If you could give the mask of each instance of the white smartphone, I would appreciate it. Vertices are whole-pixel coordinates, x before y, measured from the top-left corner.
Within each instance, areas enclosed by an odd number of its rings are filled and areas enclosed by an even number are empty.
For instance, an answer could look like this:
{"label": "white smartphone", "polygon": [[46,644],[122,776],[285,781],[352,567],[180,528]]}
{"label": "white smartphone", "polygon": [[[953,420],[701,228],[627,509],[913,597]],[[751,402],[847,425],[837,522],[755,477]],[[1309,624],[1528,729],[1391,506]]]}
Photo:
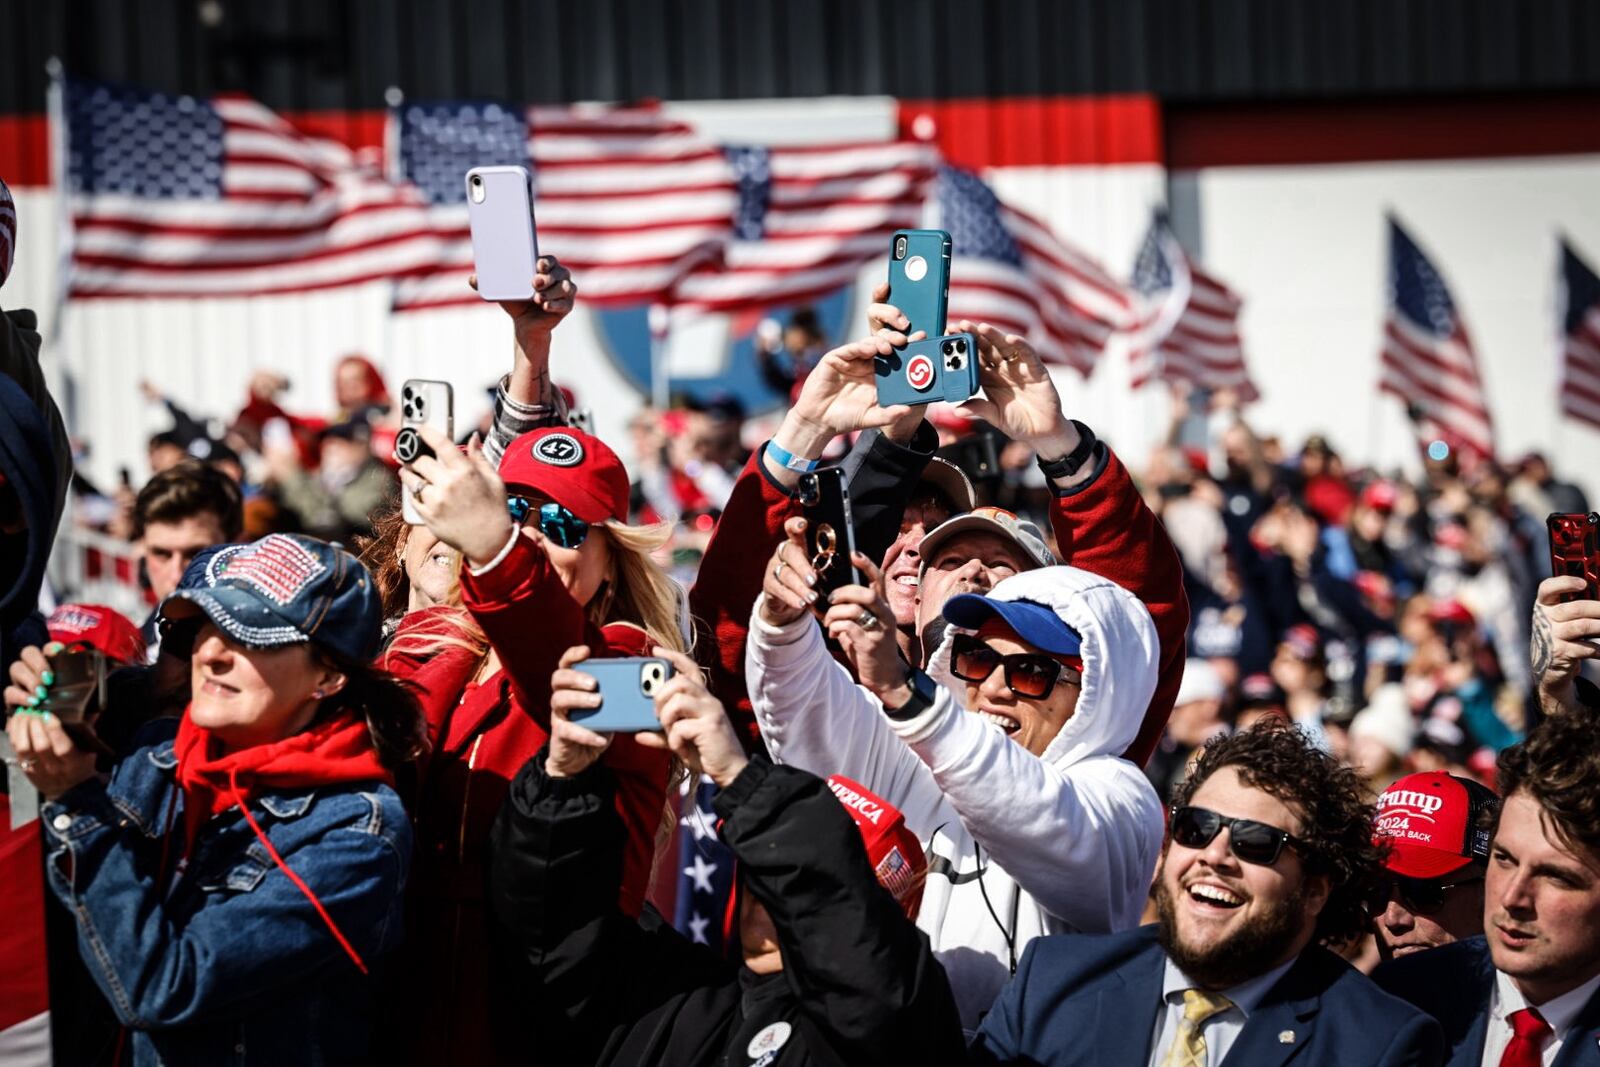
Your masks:
{"label": "white smartphone", "polygon": [[520,166],[491,166],[470,169],[466,176],[468,211],[479,296],[490,301],[531,299],[538,255],[533,208],[532,176],[527,168]]}
{"label": "white smartphone", "polygon": [[[453,389],[450,383],[436,380],[408,379],[403,383],[401,393],[401,423],[402,433],[406,428],[427,425],[438,430],[450,439],[454,440],[453,417]],[[423,525],[424,521],[415,510],[412,495],[408,492],[402,492],[402,511],[405,522],[412,525]]]}

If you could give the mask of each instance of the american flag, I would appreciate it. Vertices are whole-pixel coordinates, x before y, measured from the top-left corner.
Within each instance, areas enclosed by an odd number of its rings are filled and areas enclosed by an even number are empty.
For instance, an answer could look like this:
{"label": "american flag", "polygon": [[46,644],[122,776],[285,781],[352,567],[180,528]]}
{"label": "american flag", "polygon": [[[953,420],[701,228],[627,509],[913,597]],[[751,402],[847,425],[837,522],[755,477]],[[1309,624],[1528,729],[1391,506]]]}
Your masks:
{"label": "american flag", "polygon": [[1006,205],[979,177],[967,170],[945,165],[939,171],[938,200],[943,228],[953,236],[948,321],[986,321],[1007,332],[1027,337],[1046,361],[1068,364],[1087,377],[1112,334],[1133,324],[1132,294],[1090,257],[1066,245],[1039,219]]}
{"label": "american flag", "polygon": [[726,947],[727,930],[725,924],[733,884],[735,856],[716,833],[718,818],[712,805],[718,788],[703,776],[683,798],[678,851],[679,868],[674,921],[674,927],[690,939],[720,952]]}
{"label": "american flag", "polygon": [[396,277],[436,260],[437,246],[419,198],[384,181],[376,166],[365,166],[345,145],[303,134],[262,105],[237,95],[204,99],[68,80],[62,88],[73,226],[70,292],[77,297],[176,296],[233,296],[309,290]]}
{"label": "american flag", "polygon": [[1563,295],[1563,370],[1560,391],[1561,411],[1565,416],[1600,427],[1600,278],[1576,253],[1569,243],[1564,240],[1561,244],[1561,287]]}
{"label": "american flag", "polygon": [[886,255],[893,231],[917,224],[937,159],[934,147],[909,140],[777,147],[729,146],[722,151],[737,180],[738,195],[733,238],[720,259],[706,262],[684,276],[662,303],[693,312],[747,313],[813,299],[852,283],[863,265]]}
{"label": "american flag", "polygon": [[1136,258],[1131,285],[1143,298],[1144,308],[1137,337],[1130,355],[1133,388],[1138,388],[1153,378],[1188,384],[1207,391],[1232,390],[1243,403],[1260,397],[1246,366],[1238,322],[1242,299],[1188,258],[1164,214],[1158,211]]}
{"label": "american flag", "polygon": [[511,108],[490,102],[404,103],[391,118],[400,171],[424,196],[444,249],[429,276],[397,285],[397,311],[479,302],[465,282],[474,267],[463,178],[474,166],[519,164],[531,167],[535,185],[535,220],[540,252],[556,256],[575,274],[583,302],[595,305],[637,304],[657,299],[692,265],[718,252],[731,236],[737,195],[734,175],[721,151],[686,125],[652,108],[594,106]]}
{"label": "american flag", "polygon": [[1403,228],[1390,217],[1389,305],[1381,361],[1380,389],[1400,398],[1423,429],[1452,439],[1486,457],[1493,457],[1493,431],[1485,393],[1469,337],[1441,275]]}

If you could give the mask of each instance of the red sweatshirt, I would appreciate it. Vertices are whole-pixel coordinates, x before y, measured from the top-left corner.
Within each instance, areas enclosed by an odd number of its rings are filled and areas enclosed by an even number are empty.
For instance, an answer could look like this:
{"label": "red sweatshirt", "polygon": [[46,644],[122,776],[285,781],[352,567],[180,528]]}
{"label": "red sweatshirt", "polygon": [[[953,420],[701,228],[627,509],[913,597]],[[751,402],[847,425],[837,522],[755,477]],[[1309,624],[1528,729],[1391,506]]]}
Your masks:
{"label": "red sweatshirt", "polygon": [[1057,496],[1050,515],[1062,562],[1113,580],[1143,600],[1153,619],[1161,642],[1158,681],[1139,734],[1123,755],[1142,768],[1160,740],[1181,681],[1186,655],[1186,636],[1190,615],[1183,584],[1181,559],[1163,526],[1144,502],[1129,474],[1114,452],[1108,452],[1108,462],[1098,476],[1079,490]]}
{"label": "red sweatshirt", "polygon": [[[396,636],[402,651],[388,655],[388,669],[419,687],[433,748],[422,766],[416,801],[416,848],[408,902],[408,939],[397,981],[404,1014],[404,1054],[414,1063],[493,1063],[497,1049],[491,1026],[491,933],[484,895],[488,834],[515,774],[548,740],[549,680],[566,648],[587,643],[597,656],[646,655],[650,642],[640,629],[621,623],[598,630],[568,593],[544,552],[529,538],[519,537],[505,559],[484,575],[461,574],[464,603],[499,654],[504,668],[479,685],[469,681],[479,662],[469,651],[447,648],[424,659],[404,652],[406,635],[449,633],[445,615],[437,609],[407,615]],[[668,754],[642,748],[630,737],[618,736],[602,759],[618,776],[617,810],[628,830],[620,906],[631,914],[639,913],[648,886],[656,831],[662,819],[669,766]]]}

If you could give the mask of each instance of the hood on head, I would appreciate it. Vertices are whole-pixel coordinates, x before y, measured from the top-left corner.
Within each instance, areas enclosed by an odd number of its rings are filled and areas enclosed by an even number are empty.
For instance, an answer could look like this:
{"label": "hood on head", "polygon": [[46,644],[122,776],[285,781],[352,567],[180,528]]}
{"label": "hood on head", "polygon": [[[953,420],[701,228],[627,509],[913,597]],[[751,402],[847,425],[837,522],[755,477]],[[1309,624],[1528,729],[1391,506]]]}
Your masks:
{"label": "hood on head", "polygon": [[0,561],[0,624],[9,628],[34,611],[60,515],[57,487],[59,470],[48,423],[23,388],[8,376],[0,375],[0,473],[16,493],[27,532],[5,538],[5,559]]}
{"label": "hood on head", "polygon": [[[1047,606],[1080,636],[1084,668],[1082,689],[1075,713],[1048,746],[1042,758],[1062,768],[1096,755],[1120,755],[1137,736],[1157,682],[1160,642],[1151,614],[1137,597],[1112,581],[1078,568],[1060,565],[1027,571],[1003,580],[986,596],[999,601],[1025,600]],[[966,631],[951,625],[930,660],[927,673],[959,695],[965,692],[965,684],[949,672],[953,633]]]}

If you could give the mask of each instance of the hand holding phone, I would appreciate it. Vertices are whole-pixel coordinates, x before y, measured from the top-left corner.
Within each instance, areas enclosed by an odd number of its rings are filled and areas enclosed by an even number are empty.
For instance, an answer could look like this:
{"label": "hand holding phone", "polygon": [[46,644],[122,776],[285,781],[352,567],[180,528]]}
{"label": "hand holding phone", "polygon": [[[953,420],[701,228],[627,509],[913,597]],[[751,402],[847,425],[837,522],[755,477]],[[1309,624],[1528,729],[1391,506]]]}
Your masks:
{"label": "hand holding phone", "polygon": [[816,576],[817,610],[825,610],[833,592],[844,585],[861,585],[861,577],[852,560],[856,549],[850,501],[842,470],[832,466],[801,475],[796,493],[806,522],[805,536],[808,556]]}
{"label": "hand holding phone", "polygon": [[574,669],[590,676],[596,681],[599,705],[591,709],[573,708],[568,714],[570,720],[598,733],[632,733],[662,730],[661,724],[657,716],[655,699],[675,672],[672,664],[662,657],[629,657],[582,660],[574,665]]}
{"label": "hand holding phone", "polygon": [[912,342],[889,355],[876,357],[874,362],[879,406],[916,405],[942,401],[958,405],[977,394],[979,382],[976,338],[970,333],[959,333]]}
{"label": "hand holding phone", "polygon": [[[409,465],[422,456],[434,454],[416,429],[421,426],[432,426],[448,438],[454,439],[453,418],[453,387],[446,381],[409,379],[403,383],[401,393],[401,428],[395,439],[395,457],[400,463]],[[411,493],[402,494],[402,513],[404,521],[411,525],[425,525],[424,520],[416,509]]]}

